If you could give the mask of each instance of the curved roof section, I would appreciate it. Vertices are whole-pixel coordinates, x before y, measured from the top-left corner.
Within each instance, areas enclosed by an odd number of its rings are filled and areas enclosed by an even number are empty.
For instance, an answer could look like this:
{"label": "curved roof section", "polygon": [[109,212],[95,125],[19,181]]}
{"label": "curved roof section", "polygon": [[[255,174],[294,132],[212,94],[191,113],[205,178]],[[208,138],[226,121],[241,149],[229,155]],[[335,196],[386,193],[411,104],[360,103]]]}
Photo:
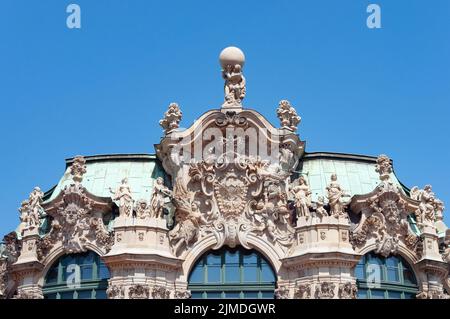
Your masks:
{"label": "curved roof section", "polygon": [[[138,200],[141,199],[150,200],[154,182],[157,177],[164,177],[165,175],[158,160],[155,155],[143,154],[119,154],[115,155],[107,155],[85,156],[86,164],[86,172],[83,177],[82,185],[90,192],[96,196],[105,197],[111,196],[110,187],[114,192],[123,178],[127,177],[134,199]],[[74,158],[66,159],[66,169],[64,175],[56,186],[51,190],[51,194],[47,194],[46,198],[46,202],[54,199],[62,190],[67,185],[73,183],[72,176],[70,173],[70,167]]]}
{"label": "curved roof section", "polygon": [[[339,182],[341,186],[350,196],[369,193],[380,183],[379,174],[375,171],[376,157],[348,154],[319,152],[315,153],[306,153],[300,164],[299,173],[306,177],[309,186],[312,193],[312,200],[316,201],[319,195],[326,197],[326,187],[330,182],[330,178],[333,173],[336,173]],[[390,179],[404,190],[404,186],[399,181],[393,172]]]}

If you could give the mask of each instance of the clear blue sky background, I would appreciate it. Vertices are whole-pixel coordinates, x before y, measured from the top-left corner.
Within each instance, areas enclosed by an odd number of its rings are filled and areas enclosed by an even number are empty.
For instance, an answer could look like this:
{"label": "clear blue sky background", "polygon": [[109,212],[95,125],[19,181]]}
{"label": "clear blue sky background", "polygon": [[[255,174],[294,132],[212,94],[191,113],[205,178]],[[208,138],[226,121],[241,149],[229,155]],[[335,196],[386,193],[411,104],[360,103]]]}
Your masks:
{"label": "clear blue sky background", "polygon": [[152,1],[72,0],[82,8],[82,30],[71,30],[66,27],[66,7],[71,1],[1,0],[0,12],[0,120],[1,214],[0,231],[2,235],[18,225],[18,207],[36,184],[46,191],[57,183],[64,170],[64,159],[78,154],[87,155],[107,153],[152,153],[162,134],[158,122],[170,102],[179,102],[184,114],[182,125],[188,126],[207,109],[219,107],[223,99],[223,83],[217,57],[222,48],[233,45],[241,47],[246,55],[247,96],[245,106],[257,109],[274,123],[278,123],[275,112],[279,99],[289,99],[303,118],[299,131],[302,139],[307,140],[307,151],[325,151],[377,155],[384,152],[393,158],[398,178],[408,186],[432,184],[436,195],[450,205],[449,173],[450,55],[450,0],[371,1],[382,7],[382,30],[371,30],[366,27],[368,1],[357,0],[323,1]]}

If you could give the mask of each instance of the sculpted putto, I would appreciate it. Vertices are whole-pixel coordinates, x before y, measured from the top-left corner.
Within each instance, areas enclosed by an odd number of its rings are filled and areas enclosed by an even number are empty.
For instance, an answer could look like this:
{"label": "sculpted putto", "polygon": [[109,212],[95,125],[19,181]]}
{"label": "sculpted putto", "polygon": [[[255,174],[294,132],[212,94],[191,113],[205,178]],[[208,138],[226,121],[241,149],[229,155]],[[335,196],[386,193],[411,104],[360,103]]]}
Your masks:
{"label": "sculpted putto", "polygon": [[295,207],[296,207],[297,217],[303,217],[310,218],[310,213],[309,208],[311,205],[311,192],[303,176],[300,176],[298,180],[298,184],[291,189],[291,193],[293,194]]}
{"label": "sculpted putto", "polygon": [[291,106],[290,102],[286,100],[281,100],[279,104],[277,111],[277,115],[281,123],[282,128],[284,128],[292,131],[296,131],[297,127],[301,120],[300,116],[298,116],[296,111],[294,107]]}
{"label": "sculpted putto", "polygon": [[110,187],[110,191],[113,195],[114,193],[113,200],[118,201],[119,201],[119,212],[120,216],[125,217],[131,217],[132,215],[133,206],[133,202],[131,190],[130,186],[128,184],[128,178],[124,178],[121,182],[115,193]]}
{"label": "sculpted putto", "polygon": [[165,186],[164,187],[164,182],[162,177],[158,177],[155,182],[152,195],[150,204],[152,209],[152,217],[158,218],[162,218],[164,213],[163,210],[164,210],[165,200],[166,197],[170,197],[172,196],[172,192]]}
{"label": "sculpted putto", "polygon": [[432,226],[436,220],[435,211],[436,201],[434,193],[432,191],[432,185],[426,185],[422,191],[416,186],[411,189],[410,195],[412,199],[420,201],[419,209],[415,213],[419,226],[428,225]]}
{"label": "sculpted putto", "polygon": [[242,73],[242,68],[240,64],[234,64],[236,65],[227,64],[222,72],[222,75],[225,81],[224,92],[225,90],[225,99],[224,106],[241,105],[241,101],[244,99],[246,92],[246,82],[245,78]]}

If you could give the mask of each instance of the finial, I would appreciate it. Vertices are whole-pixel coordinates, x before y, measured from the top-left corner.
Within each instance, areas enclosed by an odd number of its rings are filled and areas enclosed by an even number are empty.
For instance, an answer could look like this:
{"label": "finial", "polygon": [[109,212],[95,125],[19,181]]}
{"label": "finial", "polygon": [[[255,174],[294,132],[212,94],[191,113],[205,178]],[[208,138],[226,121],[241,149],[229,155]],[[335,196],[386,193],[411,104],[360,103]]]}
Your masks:
{"label": "finial", "polygon": [[77,183],[81,183],[83,176],[86,172],[86,167],[85,165],[86,161],[84,157],[82,156],[76,156],[74,159],[70,169],[70,172],[73,177],[72,179]]}
{"label": "finial", "polygon": [[301,122],[301,118],[297,113],[295,109],[290,103],[288,100],[281,100],[277,109],[277,115],[281,123],[282,128],[285,129],[295,132],[297,129],[298,124]]}
{"label": "finial", "polygon": [[222,75],[225,81],[224,92],[225,90],[225,101],[222,106],[224,108],[241,108],[242,104],[241,103],[246,94],[246,80],[242,73],[243,66],[245,62],[245,55],[239,48],[231,46],[224,49],[220,54],[219,59],[222,69]]}
{"label": "finial", "polygon": [[182,112],[180,108],[177,103],[170,103],[168,109],[164,114],[164,118],[159,122],[160,126],[164,129],[164,134],[168,134],[174,130],[179,128],[179,124],[182,118]]}
{"label": "finial", "polygon": [[376,169],[375,167],[376,172],[378,172],[380,176],[380,180],[385,181],[389,180],[390,178],[390,173],[392,173],[392,168],[391,164],[390,159],[389,157],[383,154],[382,154],[378,156],[377,160]]}

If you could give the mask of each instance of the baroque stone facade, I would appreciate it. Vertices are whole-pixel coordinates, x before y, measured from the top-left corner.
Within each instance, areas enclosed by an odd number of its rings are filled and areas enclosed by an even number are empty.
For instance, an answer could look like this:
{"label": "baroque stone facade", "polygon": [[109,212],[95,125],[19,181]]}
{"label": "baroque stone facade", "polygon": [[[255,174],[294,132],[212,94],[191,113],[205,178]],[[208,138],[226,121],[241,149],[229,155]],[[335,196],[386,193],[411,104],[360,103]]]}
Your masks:
{"label": "baroque stone facade", "polygon": [[[357,264],[371,253],[381,258],[400,257],[409,265],[416,280],[408,289],[417,292],[417,298],[447,298],[449,290],[449,232],[443,221],[444,204],[438,200],[428,184],[422,191],[417,186],[408,191],[393,174],[392,161],[385,155],[375,157],[326,153],[305,153],[305,143],[296,132],[301,118],[288,100],[281,100],[276,111],[281,127],[275,127],[256,111],[243,108],[242,103],[246,93],[246,84],[243,72],[245,57],[238,48],[228,48],[221,52],[220,59],[224,81],[225,101],[220,108],[206,112],[187,129],[180,129],[182,113],[177,103],[171,103],[160,124],[163,128],[162,139],[155,147],[156,155],[139,155],[76,157],[67,161],[66,173],[56,187],[45,194],[37,187],[20,206],[20,228],[5,237],[0,257],[0,298],[44,298],[52,294],[46,279],[50,269],[63,256],[75,256],[91,251],[100,257],[109,271],[104,295],[110,299],[186,299],[194,296],[192,291],[199,288],[190,283],[191,271],[206,252],[241,248],[257,252],[268,264],[275,274],[273,297],[280,299],[356,299],[359,291],[372,289],[357,284]],[[361,182],[355,186],[355,177]],[[353,184],[348,182],[352,174]]]}

